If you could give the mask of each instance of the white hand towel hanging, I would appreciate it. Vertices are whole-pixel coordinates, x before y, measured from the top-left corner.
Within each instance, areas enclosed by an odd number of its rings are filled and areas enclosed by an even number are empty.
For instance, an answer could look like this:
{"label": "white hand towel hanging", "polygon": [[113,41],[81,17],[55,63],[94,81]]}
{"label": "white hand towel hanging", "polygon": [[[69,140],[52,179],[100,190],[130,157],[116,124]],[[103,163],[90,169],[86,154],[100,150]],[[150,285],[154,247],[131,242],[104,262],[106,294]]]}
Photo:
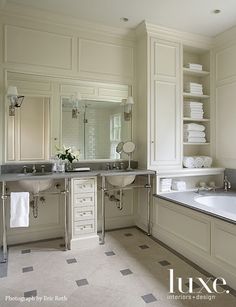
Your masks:
{"label": "white hand towel hanging", "polygon": [[29,227],[29,193],[27,192],[12,192],[10,196],[10,226],[11,228],[18,227]]}

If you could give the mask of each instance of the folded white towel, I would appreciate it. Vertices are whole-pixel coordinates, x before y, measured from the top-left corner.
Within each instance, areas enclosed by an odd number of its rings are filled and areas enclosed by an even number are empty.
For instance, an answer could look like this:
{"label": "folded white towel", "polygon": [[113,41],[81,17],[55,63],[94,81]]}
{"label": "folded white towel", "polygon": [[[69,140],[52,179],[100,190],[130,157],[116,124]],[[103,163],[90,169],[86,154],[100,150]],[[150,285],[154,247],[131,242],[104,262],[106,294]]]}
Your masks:
{"label": "folded white towel", "polygon": [[184,142],[191,143],[204,143],[206,142],[206,138],[200,137],[186,137],[188,138],[184,138]]}
{"label": "folded white towel", "polygon": [[11,228],[16,227],[29,227],[29,193],[27,192],[12,192],[10,196],[10,226]]}
{"label": "folded white towel", "polygon": [[197,168],[202,168],[203,166],[203,158],[200,156],[195,156],[194,159],[194,167]]}
{"label": "folded white towel", "polygon": [[174,190],[181,191],[185,191],[186,189],[186,182],[184,181],[173,181],[172,185],[172,189]]}
{"label": "folded white towel", "polygon": [[184,124],[184,129],[186,130],[199,131],[203,131],[205,130],[205,126],[203,125],[198,124],[194,123],[190,123],[188,124]]}
{"label": "folded white towel", "polygon": [[185,100],[184,103],[185,105],[194,106],[203,106],[203,103],[196,101],[191,101]]}
{"label": "folded white towel", "polygon": [[189,130],[191,131],[184,131],[184,136],[187,137],[205,137],[205,132],[201,131],[193,131]]}
{"label": "folded white towel", "polygon": [[212,157],[208,156],[202,156],[203,162],[203,167],[206,168],[210,168],[212,164]]}
{"label": "folded white towel", "polygon": [[190,156],[184,156],[183,159],[183,166],[187,168],[194,168],[194,158]]}
{"label": "folded white towel", "polygon": [[202,70],[203,66],[200,64],[192,63],[188,63],[187,62],[186,67],[191,69]]}

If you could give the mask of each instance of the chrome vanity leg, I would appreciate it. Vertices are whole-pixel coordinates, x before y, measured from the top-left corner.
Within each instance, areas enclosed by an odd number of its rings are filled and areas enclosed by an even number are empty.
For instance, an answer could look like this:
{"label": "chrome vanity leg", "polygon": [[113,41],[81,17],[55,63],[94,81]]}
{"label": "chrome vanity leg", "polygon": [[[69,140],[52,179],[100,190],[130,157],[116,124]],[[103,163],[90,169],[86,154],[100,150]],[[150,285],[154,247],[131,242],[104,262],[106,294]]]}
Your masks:
{"label": "chrome vanity leg", "polygon": [[64,217],[64,227],[65,243],[65,250],[67,250],[69,249],[68,238],[68,223],[67,212],[68,206],[67,206],[69,202],[69,181],[66,177],[65,179],[65,183],[64,200],[64,212],[65,210]]}
{"label": "chrome vanity leg", "polygon": [[2,183],[2,196],[1,194],[2,202],[2,213],[3,231],[3,235],[2,239],[3,247],[3,260],[0,262],[7,262],[7,246],[6,229],[6,219],[5,204],[7,197],[5,194],[6,189],[6,185],[4,181]]}
{"label": "chrome vanity leg", "polygon": [[105,242],[105,178],[103,175],[101,178],[102,181],[101,194],[102,213],[102,231],[100,239],[100,244],[104,244]]}
{"label": "chrome vanity leg", "polygon": [[147,183],[145,187],[147,188],[147,203],[148,207],[147,208],[147,214],[148,226],[147,235],[150,236],[151,234],[151,177],[149,174],[147,177]]}

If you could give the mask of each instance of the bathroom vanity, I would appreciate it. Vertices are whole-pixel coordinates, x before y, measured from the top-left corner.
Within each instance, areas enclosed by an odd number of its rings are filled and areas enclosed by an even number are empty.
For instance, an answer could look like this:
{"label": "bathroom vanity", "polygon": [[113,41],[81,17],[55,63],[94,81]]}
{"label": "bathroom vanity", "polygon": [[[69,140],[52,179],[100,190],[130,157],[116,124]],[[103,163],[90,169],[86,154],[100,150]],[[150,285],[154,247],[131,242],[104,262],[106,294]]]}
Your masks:
{"label": "bathroom vanity", "polygon": [[[7,260],[7,233],[9,229],[8,222],[9,214],[6,214],[6,209],[9,208],[9,200],[10,196],[9,192],[14,190],[8,188],[13,182],[20,187],[21,181],[27,181],[29,187],[35,186],[35,183],[46,181],[51,181],[55,183],[60,181],[61,185],[53,185],[49,190],[39,191],[32,193],[33,197],[37,197],[51,195],[53,196],[58,195],[63,201],[63,207],[64,217],[63,222],[64,228],[63,235],[65,239],[65,249],[72,249],[78,247],[84,247],[99,243],[97,229],[98,214],[97,201],[98,190],[101,190],[102,212],[102,231],[100,243],[104,244],[105,232],[105,192],[119,190],[122,195],[124,190],[131,190],[134,188],[143,188],[148,190],[147,204],[148,208],[147,222],[148,226],[148,234],[150,234],[150,218],[151,194],[152,183],[151,176],[156,173],[153,171],[134,169],[134,170],[127,172],[123,170],[98,170],[87,172],[75,172],[39,174],[29,175],[10,173],[0,174],[0,181],[2,185],[1,201],[3,226],[1,230],[2,231],[4,259]],[[146,177],[146,185],[128,184],[125,186],[114,186],[109,183],[107,178],[112,177],[119,177],[133,176],[133,181],[137,175]],[[101,186],[97,185],[97,181],[102,182]],[[38,239],[42,239],[38,233]],[[21,188],[20,191],[26,191]]]}

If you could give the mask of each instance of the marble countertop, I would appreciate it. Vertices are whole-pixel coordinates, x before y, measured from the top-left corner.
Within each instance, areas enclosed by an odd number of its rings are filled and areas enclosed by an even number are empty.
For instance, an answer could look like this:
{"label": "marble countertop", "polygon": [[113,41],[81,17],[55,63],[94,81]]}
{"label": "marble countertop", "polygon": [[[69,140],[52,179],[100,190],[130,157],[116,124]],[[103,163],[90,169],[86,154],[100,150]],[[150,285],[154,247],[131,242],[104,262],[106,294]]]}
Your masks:
{"label": "marble countertop", "polygon": [[76,172],[54,173],[47,174],[43,175],[42,174],[38,175],[37,174],[37,173],[33,175],[29,174],[30,175],[19,173],[14,173],[0,174],[0,182],[18,181],[23,180],[31,180],[56,179],[56,180],[68,178],[90,177],[99,176],[117,176],[126,174],[129,175],[149,175],[147,174],[154,175],[155,171],[136,169],[135,169],[131,171],[115,170],[101,170]]}
{"label": "marble countertop", "polygon": [[214,208],[198,203],[195,199],[199,197],[210,196],[226,196],[224,197],[231,196],[236,197],[236,191],[229,191],[225,192],[225,191],[221,189],[217,189],[214,193],[214,191],[208,192],[209,191],[204,191],[199,193],[193,192],[195,191],[177,192],[169,193],[155,194],[154,197],[169,201],[182,206],[207,214],[220,219],[231,223],[236,224],[236,215],[226,211],[220,210],[216,207],[218,206],[212,207]]}

